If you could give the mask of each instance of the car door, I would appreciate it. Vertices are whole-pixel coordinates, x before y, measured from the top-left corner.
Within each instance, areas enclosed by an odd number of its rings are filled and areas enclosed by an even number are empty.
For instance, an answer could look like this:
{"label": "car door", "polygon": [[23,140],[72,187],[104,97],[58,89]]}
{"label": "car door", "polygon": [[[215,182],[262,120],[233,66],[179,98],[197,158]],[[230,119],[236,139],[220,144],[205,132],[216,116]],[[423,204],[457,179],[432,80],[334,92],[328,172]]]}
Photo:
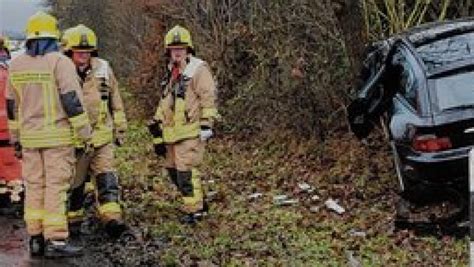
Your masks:
{"label": "car door", "polygon": [[391,46],[391,40],[388,40],[374,45],[373,50],[366,54],[366,58],[363,64],[361,73],[362,85],[358,87],[358,92],[356,97],[350,104],[347,109],[348,119],[351,130],[358,138],[364,138],[371,132],[378,121],[378,118],[387,110],[387,104],[393,95],[385,90],[384,86],[384,82],[386,75],[386,58]]}

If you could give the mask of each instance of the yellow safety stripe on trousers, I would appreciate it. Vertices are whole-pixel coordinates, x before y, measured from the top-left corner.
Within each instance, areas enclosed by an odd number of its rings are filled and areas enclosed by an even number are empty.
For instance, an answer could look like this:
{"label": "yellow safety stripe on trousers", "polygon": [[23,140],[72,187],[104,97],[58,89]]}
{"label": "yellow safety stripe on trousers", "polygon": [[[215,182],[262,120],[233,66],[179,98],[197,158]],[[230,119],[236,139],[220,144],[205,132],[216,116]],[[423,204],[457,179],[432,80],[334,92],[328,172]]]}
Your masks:
{"label": "yellow safety stripe on trousers", "polygon": [[95,128],[93,132],[92,141],[91,141],[94,146],[95,147],[99,147],[106,144],[111,143],[113,140],[113,133],[112,129],[104,125],[101,125],[103,126],[99,128]]}
{"label": "yellow safety stripe on trousers", "polygon": [[69,220],[74,219],[83,218],[85,214],[85,213],[84,209],[80,209],[76,211],[68,211],[67,216]]}
{"label": "yellow safety stripe on trousers", "polygon": [[88,114],[84,112],[80,114],[73,117],[70,117],[69,120],[74,129],[77,130],[86,125],[89,124],[89,120],[87,115]]}
{"label": "yellow safety stripe on trousers", "polygon": [[45,213],[44,215],[43,222],[43,226],[47,226],[45,227],[52,226],[63,227],[67,227],[67,217],[65,214],[57,213]]}
{"label": "yellow safety stripe on trousers", "polygon": [[45,213],[44,210],[40,209],[25,208],[24,215],[24,220],[26,221],[43,220],[43,217]]}
{"label": "yellow safety stripe on trousers", "polygon": [[176,125],[173,127],[163,127],[163,137],[164,143],[175,143],[182,140],[190,139],[198,137],[200,133],[200,123],[198,122],[194,122],[196,123],[192,123],[183,125]]}
{"label": "yellow safety stripe on trousers", "polygon": [[115,213],[122,213],[120,205],[116,202],[109,202],[99,206],[98,210],[100,215]]}
{"label": "yellow safety stripe on trousers", "polygon": [[84,192],[87,193],[92,193],[94,192],[96,187],[94,183],[92,182],[86,182]]}
{"label": "yellow safety stripe on trousers", "polygon": [[196,169],[192,169],[192,176],[191,181],[193,188],[193,196],[189,197],[183,197],[183,199],[184,209],[189,212],[195,212],[201,209],[202,209],[203,199],[203,194],[199,171]]}
{"label": "yellow safety stripe on trousers", "polygon": [[24,131],[20,130],[20,141],[23,146],[29,148],[52,147],[57,146],[68,145],[72,144],[72,133],[71,129],[67,128],[61,128],[57,129],[52,129],[34,130]]}
{"label": "yellow safety stripe on trousers", "polygon": [[19,129],[19,121],[15,120],[8,120],[8,126],[9,130],[10,130],[14,131]]}
{"label": "yellow safety stripe on trousers", "polygon": [[203,108],[201,118],[203,119],[218,118],[219,116],[218,112],[216,108]]}
{"label": "yellow safety stripe on trousers", "polygon": [[123,127],[127,122],[126,120],[126,116],[124,112],[122,111],[116,111],[118,112],[114,112],[113,116],[114,116],[113,120],[114,122],[114,126],[115,124],[117,128]]}
{"label": "yellow safety stripe on trousers", "polygon": [[162,137],[157,137],[153,139],[153,144],[162,144],[164,141]]}

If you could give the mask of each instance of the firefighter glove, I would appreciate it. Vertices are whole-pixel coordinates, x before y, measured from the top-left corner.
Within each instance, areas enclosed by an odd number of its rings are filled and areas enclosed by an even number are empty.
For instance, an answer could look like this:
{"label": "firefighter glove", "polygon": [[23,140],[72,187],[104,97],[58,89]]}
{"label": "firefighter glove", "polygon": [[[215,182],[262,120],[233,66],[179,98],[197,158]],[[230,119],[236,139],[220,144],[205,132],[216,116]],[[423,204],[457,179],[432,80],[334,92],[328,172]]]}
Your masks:
{"label": "firefighter glove", "polygon": [[201,126],[200,137],[201,141],[206,141],[211,138],[214,134],[212,129],[210,127],[206,126]]}
{"label": "firefighter glove", "polygon": [[118,131],[117,133],[116,131],[115,138],[115,144],[120,147],[125,143],[125,132],[123,131]]}
{"label": "firefighter glove", "polygon": [[166,147],[164,143],[159,143],[161,144],[154,144],[154,150],[156,155],[160,157],[161,155],[163,158],[166,154]]}
{"label": "firefighter glove", "polygon": [[162,131],[161,127],[160,122],[155,120],[150,120],[152,121],[148,122],[147,126],[152,136],[156,138],[157,137],[162,137]]}

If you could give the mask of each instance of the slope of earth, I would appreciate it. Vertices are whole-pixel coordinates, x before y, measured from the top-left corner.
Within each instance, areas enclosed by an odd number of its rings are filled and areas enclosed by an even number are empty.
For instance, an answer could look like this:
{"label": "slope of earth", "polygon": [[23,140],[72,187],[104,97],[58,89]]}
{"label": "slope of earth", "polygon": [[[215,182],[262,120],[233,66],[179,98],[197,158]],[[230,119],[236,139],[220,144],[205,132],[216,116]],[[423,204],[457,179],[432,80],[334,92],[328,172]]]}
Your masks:
{"label": "slope of earth", "polygon": [[[450,237],[419,236],[410,231],[395,231],[393,220],[397,184],[388,148],[375,138],[364,145],[347,134],[339,134],[332,136],[322,143],[307,141],[297,141],[291,136],[280,136],[276,139],[265,136],[239,136],[233,135],[219,136],[210,142],[202,170],[205,188],[210,205],[210,213],[206,219],[193,227],[179,224],[178,195],[162,169],[162,159],[157,159],[152,152],[151,138],[142,124],[135,124],[130,128],[127,145],[118,150],[117,163],[122,183],[127,220],[135,227],[143,232],[144,240],[161,240],[160,248],[147,250],[147,254],[134,253],[135,257],[146,257],[149,264],[193,266],[344,266],[361,264],[365,266],[466,266],[468,261],[467,239],[457,239]],[[339,214],[327,206],[329,199],[344,211]],[[126,258],[126,249],[121,255]]]}

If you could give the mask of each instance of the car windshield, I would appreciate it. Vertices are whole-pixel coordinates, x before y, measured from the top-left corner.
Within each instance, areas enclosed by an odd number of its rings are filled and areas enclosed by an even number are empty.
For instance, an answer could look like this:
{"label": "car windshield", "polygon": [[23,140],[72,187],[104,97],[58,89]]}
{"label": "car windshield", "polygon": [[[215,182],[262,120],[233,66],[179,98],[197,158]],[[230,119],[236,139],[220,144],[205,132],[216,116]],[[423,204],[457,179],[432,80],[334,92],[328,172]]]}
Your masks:
{"label": "car windshield", "polygon": [[441,111],[456,109],[474,108],[474,72],[467,72],[463,73],[459,73],[454,75],[434,79],[435,85],[435,92],[438,104]]}
{"label": "car windshield", "polygon": [[459,61],[474,60],[474,31],[469,33],[461,34],[438,40],[419,46],[416,49],[427,68],[429,73],[435,71],[439,68]]}

